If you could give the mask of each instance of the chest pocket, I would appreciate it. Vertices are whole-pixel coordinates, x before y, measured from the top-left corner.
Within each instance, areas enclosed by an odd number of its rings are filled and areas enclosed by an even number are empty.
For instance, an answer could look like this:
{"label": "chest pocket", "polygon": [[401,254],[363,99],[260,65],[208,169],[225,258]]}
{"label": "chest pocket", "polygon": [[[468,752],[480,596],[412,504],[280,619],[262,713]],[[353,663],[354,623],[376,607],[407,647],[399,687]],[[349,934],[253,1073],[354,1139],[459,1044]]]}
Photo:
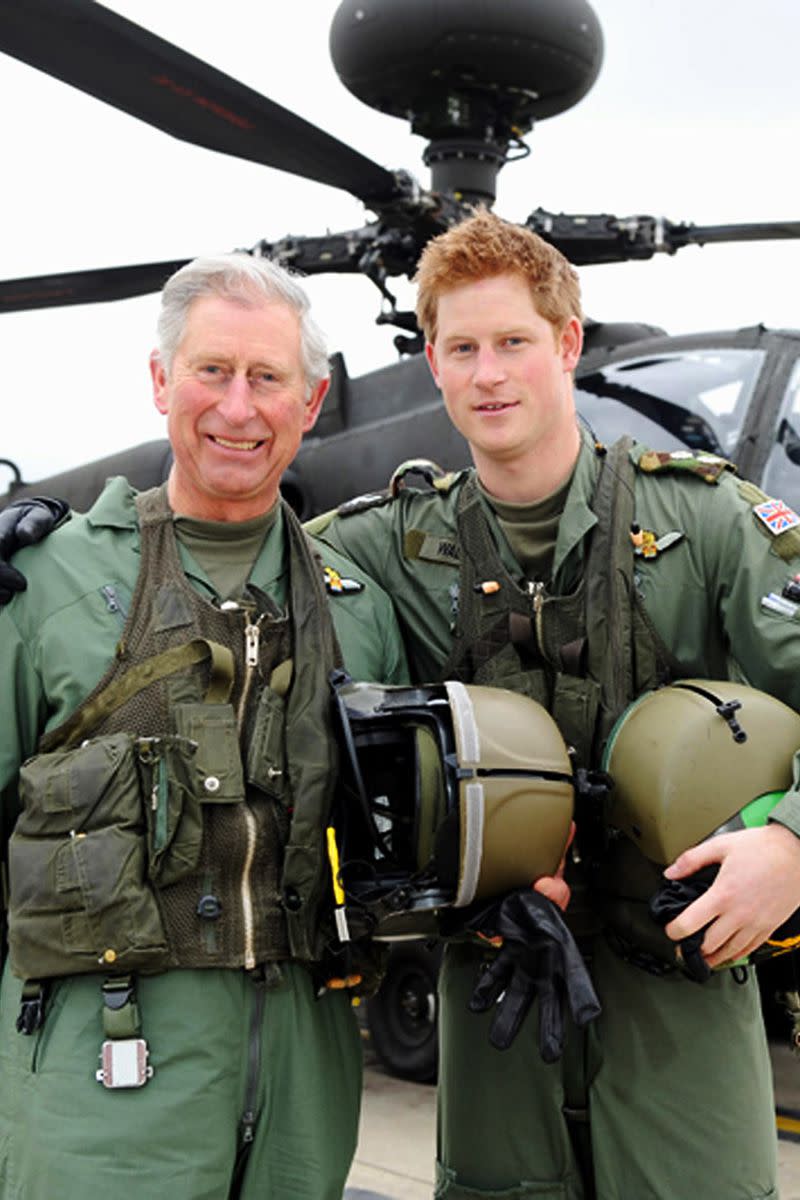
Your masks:
{"label": "chest pocket", "polygon": [[248,784],[277,799],[282,799],[286,790],[285,769],[285,702],[282,696],[270,687],[262,689],[247,745],[246,768]]}
{"label": "chest pocket", "polygon": [[234,708],[228,703],[200,703],[179,704],[175,710],[175,725],[178,732],[197,746],[194,766],[197,792],[204,803],[237,803],[244,800],[244,781],[239,743],[239,732]]}

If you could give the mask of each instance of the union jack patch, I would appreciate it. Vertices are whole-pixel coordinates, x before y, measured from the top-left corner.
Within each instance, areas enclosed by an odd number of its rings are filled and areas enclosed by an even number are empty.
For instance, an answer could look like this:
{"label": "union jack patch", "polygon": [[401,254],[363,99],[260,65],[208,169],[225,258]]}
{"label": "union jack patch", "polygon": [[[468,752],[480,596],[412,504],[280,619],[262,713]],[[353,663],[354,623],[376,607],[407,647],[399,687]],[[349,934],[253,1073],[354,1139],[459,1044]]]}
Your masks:
{"label": "union jack patch", "polygon": [[753,506],[754,515],[760,520],[773,535],[778,535],[800,525],[800,517],[783,500],[771,499]]}

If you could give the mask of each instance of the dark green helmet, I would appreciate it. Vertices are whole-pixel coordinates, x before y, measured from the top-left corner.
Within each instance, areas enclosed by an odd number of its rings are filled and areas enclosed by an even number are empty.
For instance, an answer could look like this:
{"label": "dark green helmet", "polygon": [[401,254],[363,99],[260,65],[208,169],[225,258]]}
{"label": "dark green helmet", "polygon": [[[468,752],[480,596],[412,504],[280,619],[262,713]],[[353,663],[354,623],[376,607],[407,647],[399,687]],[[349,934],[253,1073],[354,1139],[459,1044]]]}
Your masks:
{"label": "dark green helmet", "polygon": [[443,906],[461,906],[529,884],[539,875],[555,873],[566,847],[574,805],[573,774],[566,746],[552,718],[537,702],[507,690],[451,682],[420,687],[395,687],[353,682],[345,678],[334,684],[339,725],[348,770],[342,782],[335,820],[341,860],[341,878],[347,902],[372,911],[379,923],[377,937],[405,936],[427,932],[423,915]]}

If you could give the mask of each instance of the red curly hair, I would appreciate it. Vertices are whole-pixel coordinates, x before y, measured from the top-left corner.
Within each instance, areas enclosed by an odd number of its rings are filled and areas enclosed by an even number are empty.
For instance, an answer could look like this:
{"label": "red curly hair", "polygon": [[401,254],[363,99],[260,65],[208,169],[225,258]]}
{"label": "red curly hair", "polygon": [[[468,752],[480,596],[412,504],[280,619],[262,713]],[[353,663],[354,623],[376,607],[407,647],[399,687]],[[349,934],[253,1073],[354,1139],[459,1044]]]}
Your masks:
{"label": "red curly hair", "polygon": [[527,228],[505,221],[485,209],[478,209],[472,216],[430,241],[421,255],[413,282],[417,285],[416,319],[429,343],[436,338],[438,301],[441,294],[459,286],[509,272],[517,273],[528,283],[535,306],[540,315],[552,324],[558,335],[573,316],[582,319],[579,278],[576,271],[559,251]]}

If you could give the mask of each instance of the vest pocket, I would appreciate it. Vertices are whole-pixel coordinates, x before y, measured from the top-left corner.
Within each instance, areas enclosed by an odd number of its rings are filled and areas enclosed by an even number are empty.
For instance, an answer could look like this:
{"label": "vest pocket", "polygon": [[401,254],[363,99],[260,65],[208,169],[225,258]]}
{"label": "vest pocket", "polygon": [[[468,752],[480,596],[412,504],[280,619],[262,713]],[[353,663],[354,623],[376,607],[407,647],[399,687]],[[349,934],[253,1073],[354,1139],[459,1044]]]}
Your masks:
{"label": "vest pocket", "polygon": [[568,746],[573,746],[577,752],[579,765],[588,765],[592,760],[592,750],[600,700],[600,686],[595,680],[559,673],[556,677],[550,712]]}
{"label": "vest pocket", "polygon": [[166,966],[166,941],[155,896],[147,881],[147,847],[144,831],[140,779],[132,735],[119,734],[92,740],[77,749],[40,755],[26,762],[20,773],[20,793],[23,809],[9,842],[9,949],[13,971],[24,978],[42,978],[102,970],[159,970]]}
{"label": "vest pocket", "polygon": [[282,798],[286,789],[285,772],[285,700],[272,689],[265,687],[261,692],[247,747],[246,775],[249,784],[278,799]]}
{"label": "vest pocket", "polygon": [[178,733],[197,744],[194,771],[195,781],[191,790],[200,797],[201,803],[236,803],[244,801],[244,782],[239,742],[239,732],[234,709],[230,704],[199,703],[178,704],[175,709],[175,725]]}
{"label": "vest pocket", "polygon": [[160,887],[168,886],[194,870],[199,862],[203,836],[202,815],[197,788],[197,774],[195,764],[196,744],[185,737],[138,738],[135,745],[142,797],[147,826],[147,871],[150,879]]}

